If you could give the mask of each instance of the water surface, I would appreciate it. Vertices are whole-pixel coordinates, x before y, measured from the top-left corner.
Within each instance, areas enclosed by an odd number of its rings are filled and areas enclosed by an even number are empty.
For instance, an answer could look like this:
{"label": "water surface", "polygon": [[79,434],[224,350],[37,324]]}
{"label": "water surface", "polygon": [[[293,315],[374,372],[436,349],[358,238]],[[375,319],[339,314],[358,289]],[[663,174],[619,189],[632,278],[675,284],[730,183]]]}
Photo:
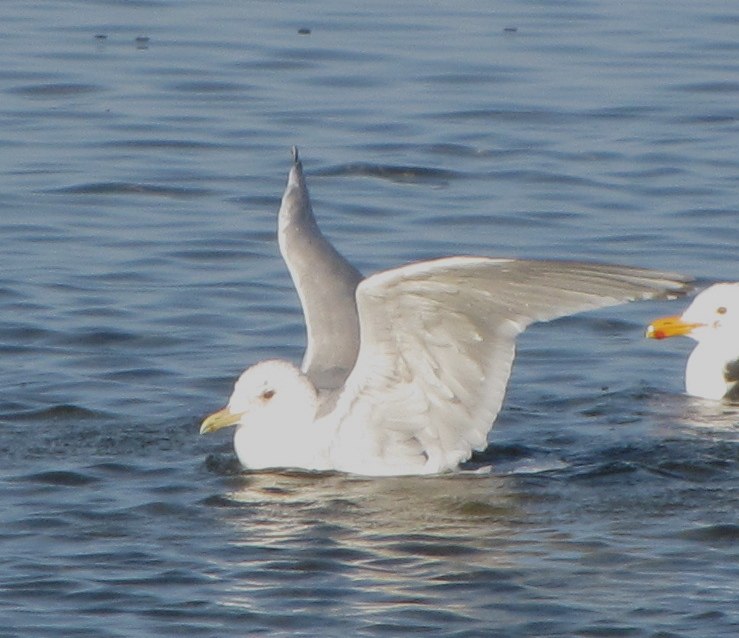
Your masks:
{"label": "water surface", "polygon": [[304,340],[301,314],[275,241],[275,217],[290,161],[290,145],[300,145],[317,215],[327,235],[365,273],[426,257],[463,254],[589,259],[676,270],[710,281],[737,280],[739,165],[739,10],[725,2],[488,2],[429,3],[82,1],[2,2],[0,93],[0,349],[1,353],[0,636],[216,636],[233,635],[711,637],[739,632],[738,410],[683,397],[681,373],[690,343],[647,343],[642,328],[653,316],[679,311],[680,303],[652,302],[577,316],[533,328],[522,337],[509,395],[486,449],[464,473],[439,477],[370,480],[333,474],[241,473],[227,436],[199,439],[198,422],[227,399],[233,379],[245,366],[269,355],[300,359]]}

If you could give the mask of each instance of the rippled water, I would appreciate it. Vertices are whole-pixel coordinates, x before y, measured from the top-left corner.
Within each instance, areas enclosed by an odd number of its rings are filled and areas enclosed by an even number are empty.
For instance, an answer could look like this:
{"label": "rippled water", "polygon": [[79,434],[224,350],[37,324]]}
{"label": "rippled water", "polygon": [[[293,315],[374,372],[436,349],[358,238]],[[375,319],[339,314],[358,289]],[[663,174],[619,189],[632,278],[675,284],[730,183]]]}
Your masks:
{"label": "rippled water", "polygon": [[461,253],[595,259],[684,271],[707,281],[739,278],[739,8],[728,2],[372,2],[16,1],[1,2],[0,152],[0,420],[0,636],[306,635],[343,636],[727,636],[739,633],[738,410],[684,398],[680,373],[691,344],[645,342],[642,327],[655,315],[678,311],[678,304],[648,303],[583,315],[532,328],[522,339],[506,406],[491,434],[491,446],[463,473],[443,477],[369,480],[332,474],[240,473],[227,436],[199,439],[198,421],[225,401],[236,373],[263,356],[301,357],[303,319],[275,243],[275,216],[294,144],[301,148],[317,214],[328,236],[365,273],[417,258]]}

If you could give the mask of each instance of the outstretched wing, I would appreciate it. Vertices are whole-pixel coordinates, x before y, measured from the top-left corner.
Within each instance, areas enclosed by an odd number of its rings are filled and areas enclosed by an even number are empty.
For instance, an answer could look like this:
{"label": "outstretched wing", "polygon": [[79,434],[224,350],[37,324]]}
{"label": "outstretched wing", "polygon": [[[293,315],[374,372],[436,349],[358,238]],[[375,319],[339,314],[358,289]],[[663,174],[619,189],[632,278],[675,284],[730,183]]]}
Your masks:
{"label": "outstretched wing", "polygon": [[624,267],[565,262],[454,257],[404,266],[369,277],[357,289],[361,342],[358,359],[332,414],[339,424],[332,454],[338,467],[374,474],[431,473],[446,470],[469,458],[472,450],[485,448],[487,434],[501,406],[514,357],[516,336],[533,322],[550,320],[565,315],[639,299],[678,296],[686,291],[688,279],[676,274]]}
{"label": "outstretched wing", "polygon": [[301,369],[319,389],[336,388],[342,385],[355,364],[359,345],[359,327],[354,290],[363,277],[332,245],[322,234],[315,220],[297,149],[293,147],[293,163],[278,215],[278,239],[281,253],[290,273],[302,306],[307,332],[307,345]]}

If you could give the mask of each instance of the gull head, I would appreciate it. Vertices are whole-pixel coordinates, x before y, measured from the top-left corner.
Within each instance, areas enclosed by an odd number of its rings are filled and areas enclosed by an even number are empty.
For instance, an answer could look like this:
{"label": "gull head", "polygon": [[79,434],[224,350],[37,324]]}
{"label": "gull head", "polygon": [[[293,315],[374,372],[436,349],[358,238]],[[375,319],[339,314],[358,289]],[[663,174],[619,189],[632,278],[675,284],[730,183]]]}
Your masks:
{"label": "gull head", "polygon": [[295,366],[287,361],[275,360],[267,360],[254,365],[244,371],[236,382],[227,406],[207,417],[201,425],[200,433],[204,434],[213,432],[232,425],[253,429],[270,428],[274,431],[285,430],[295,425],[313,421],[317,404],[317,394],[315,388],[305,375]]}
{"label": "gull head", "polygon": [[682,315],[663,317],[652,322],[647,329],[647,338],[661,339],[683,335],[688,336],[699,342],[719,340],[729,346],[739,340],[739,283],[723,283],[713,285],[700,293]]}

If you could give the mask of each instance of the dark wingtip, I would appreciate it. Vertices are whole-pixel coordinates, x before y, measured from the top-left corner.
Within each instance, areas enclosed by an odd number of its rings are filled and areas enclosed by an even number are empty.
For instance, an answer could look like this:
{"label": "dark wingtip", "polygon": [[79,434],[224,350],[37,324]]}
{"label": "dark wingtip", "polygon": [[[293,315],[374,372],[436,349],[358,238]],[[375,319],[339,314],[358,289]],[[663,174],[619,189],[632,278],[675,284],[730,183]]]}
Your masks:
{"label": "dark wingtip", "polygon": [[300,162],[298,150],[297,146],[293,145],[291,149],[292,158],[294,164],[298,164]]}

